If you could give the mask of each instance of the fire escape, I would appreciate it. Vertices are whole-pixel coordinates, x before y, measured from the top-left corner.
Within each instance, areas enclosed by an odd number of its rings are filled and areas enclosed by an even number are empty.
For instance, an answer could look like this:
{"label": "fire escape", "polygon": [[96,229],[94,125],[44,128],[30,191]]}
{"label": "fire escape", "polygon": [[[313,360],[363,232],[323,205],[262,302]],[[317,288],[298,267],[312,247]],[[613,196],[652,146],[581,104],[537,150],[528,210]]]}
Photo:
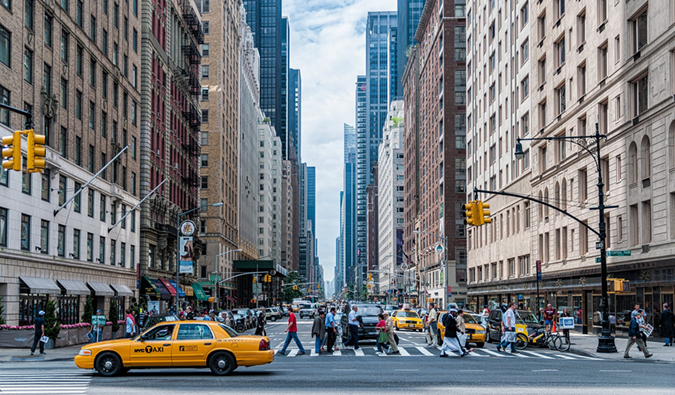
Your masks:
{"label": "fire escape", "polygon": [[188,4],[184,4],[182,7],[182,12],[183,18],[188,26],[189,29],[199,44],[204,44],[204,36],[201,25],[193,8]]}

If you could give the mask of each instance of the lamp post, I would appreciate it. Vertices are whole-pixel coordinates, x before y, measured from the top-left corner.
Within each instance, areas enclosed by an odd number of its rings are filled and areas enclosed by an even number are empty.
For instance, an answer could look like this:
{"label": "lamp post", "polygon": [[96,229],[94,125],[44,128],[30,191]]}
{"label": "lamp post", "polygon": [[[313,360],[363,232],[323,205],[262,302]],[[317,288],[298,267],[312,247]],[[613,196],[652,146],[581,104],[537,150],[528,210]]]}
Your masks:
{"label": "lamp post", "polygon": [[[444,276],[443,283],[443,292],[442,290],[443,298],[443,307],[447,309],[449,301],[448,296],[448,242],[447,238],[439,235],[427,232],[416,230],[413,231],[414,234],[424,234],[436,237],[444,242],[444,259],[443,272]],[[425,282],[426,280],[426,265],[425,267]],[[426,306],[426,300],[425,303]]]}
{"label": "lamp post", "polygon": [[[180,218],[183,216],[195,211],[203,208],[214,207],[220,207],[224,204],[220,202],[204,206],[197,207],[189,210],[182,213],[178,213],[176,219],[176,245],[177,249],[176,264],[176,283],[179,288],[180,286],[180,248]],[[176,311],[178,311],[179,305],[179,293],[176,289]]]}
{"label": "lamp post", "polygon": [[[604,213],[606,209],[619,207],[605,205],[604,200],[605,195],[603,191],[604,185],[602,178],[600,147],[600,141],[608,137],[605,135],[601,135],[599,131],[599,126],[596,122],[595,134],[586,136],[558,136],[535,138],[521,138],[517,139],[514,155],[519,160],[524,157],[521,141],[562,140],[568,140],[577,145],[587,152],[595,162],[598,175],[598,207],[591,208],[591,210],[598,210],[599,216],[598,232],[594,231],[599,236],[600,240],[596,245],[600,250],[601,278],[601,286],[602,294],[601,298],[602,320],[602,330],[598,340],[597,352],[602,353],[610,353],[617,352],[614,339],[611,333],[609,321],[609,313],[607,277],[606,226]],[[595,152],[591,151],[586,145],[581,143],[581,141],[594,140],[595,144]]]}

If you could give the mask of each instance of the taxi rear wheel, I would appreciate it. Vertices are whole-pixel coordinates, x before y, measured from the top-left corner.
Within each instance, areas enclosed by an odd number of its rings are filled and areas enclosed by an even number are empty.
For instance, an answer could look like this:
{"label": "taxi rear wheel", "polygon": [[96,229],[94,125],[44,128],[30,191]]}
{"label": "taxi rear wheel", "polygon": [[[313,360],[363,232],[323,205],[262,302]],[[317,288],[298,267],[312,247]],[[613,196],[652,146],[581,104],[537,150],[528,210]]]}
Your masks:
{"label": "taxi rear wheel", "polygon": [[220,352],[215,354],[210,358],[209,363],[209,367],[212,372],[217,375],[228,375],[236,368],[234,358],[229,354],[224,352]]}
{"label": "taxi rear wheel", "polygon": [[119,356],[113,353],[104,353],[96,359],[95,367],[98,373],[103,376],[109,377],[118,375],[122,370],[124,368]]}

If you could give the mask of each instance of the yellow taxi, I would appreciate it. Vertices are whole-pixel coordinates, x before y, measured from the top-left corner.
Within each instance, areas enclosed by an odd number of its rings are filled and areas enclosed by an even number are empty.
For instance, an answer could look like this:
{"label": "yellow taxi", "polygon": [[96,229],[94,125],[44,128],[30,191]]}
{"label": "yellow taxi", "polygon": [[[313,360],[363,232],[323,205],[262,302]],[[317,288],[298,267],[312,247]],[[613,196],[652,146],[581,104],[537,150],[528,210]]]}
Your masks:
{"label": "yellow taxi", "polygon": [[[467,343],[474,343],[479,348],[483,348],[486,338],[485,329],[479,324],[472,315],[465,312],[462,316],[465,321],[465,332],[467,336]],[[439,342],[442,342],[442,340],[445,330],[443,323],[443,319],[447,311],[442,311],[438,313],[437,327],[439,330]]]}
{"label": "yellow taxi", "polygon": [[403,329],[416,330],[423,331],[423,324],[421,319],[415,311],[411,310],[397,310],[392,314],[392,318],[393,322],[395,328],[399,330]]}
{"label": "yellow taxi", "polygon": [[94,369],[103,376],[113,376],[137,368],[209,368],[215,375],[227,375],[240,366],[246,367],[271,363],[274,359],[274,351],[270,349],[270,339],[265,336],[240,335],[232,329],[218,322],[198,321],[161,322],[141,335],[134,338],[115,340],[93,343],[83,346],[75,359],[76,366],[83,369]]}

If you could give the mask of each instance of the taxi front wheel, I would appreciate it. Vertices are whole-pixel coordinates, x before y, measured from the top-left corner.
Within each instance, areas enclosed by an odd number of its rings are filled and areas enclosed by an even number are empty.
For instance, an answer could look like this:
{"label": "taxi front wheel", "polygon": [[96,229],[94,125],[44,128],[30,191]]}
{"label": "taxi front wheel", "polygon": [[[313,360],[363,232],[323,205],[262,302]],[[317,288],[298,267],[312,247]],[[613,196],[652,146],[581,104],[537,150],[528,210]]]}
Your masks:
{"label": "taxi front wheel", "polygon": [[231,373],[235,368],[235,363],[234,358],[229,354],[224,352],[220,352],[215,354],[210,358],[209,363],[209,367],[214,374],[219,375],[227,375]]}
{"label": "taxi front wheel", "polygon": [[112,353],[104,353],[96,359],[95,367],[98,373],[104,376],[109,377],[118,375],[123,369],[123,365],[120,359],[116,354]]}

